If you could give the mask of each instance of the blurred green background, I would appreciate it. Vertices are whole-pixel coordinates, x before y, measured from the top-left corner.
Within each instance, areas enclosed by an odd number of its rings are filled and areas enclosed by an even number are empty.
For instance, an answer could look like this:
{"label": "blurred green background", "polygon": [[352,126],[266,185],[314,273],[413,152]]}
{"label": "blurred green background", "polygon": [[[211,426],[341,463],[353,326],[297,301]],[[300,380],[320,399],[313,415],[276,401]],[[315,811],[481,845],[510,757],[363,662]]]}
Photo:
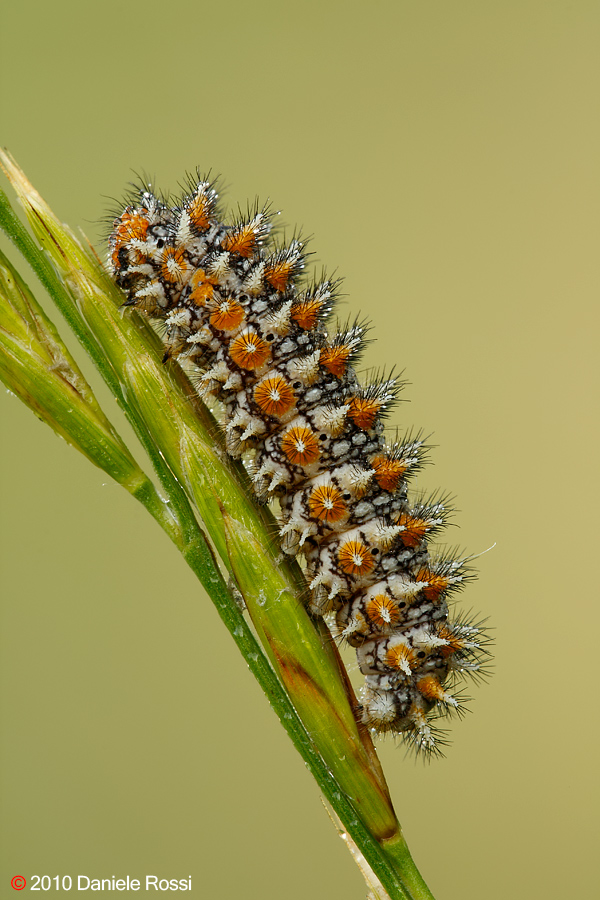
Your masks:
{"label": "blurred green background", "polygon": [[[433,462],[417,486],[450,490],[460,510],[447,539],[477,553],[497,544],[477,562],[481,575],[460,602],[491,618],[497,644],[495,676],[477,696],[445,759],[423,768],[387,740],[380,745],[383,764],[414,856],[438,900],[587,896],[596,878],[598,707],[594,689],[599,625],[593,554],[597,545],[597,295],[600,8],[595,0],[494,2],[239,2],[13,2],[2,13],[0,137],[59,216],[103,245],[101,220],[134,172],[144,170],[169,189],[197,166],[221,174],[231,206],[270,196],[285,220],[313,235],[314,262],[344,275],[345,314],[368,313],[374,324],[366,364],[397,365],[411,382],[392,422],[433,432]],[[141,507],[2,390],[2,494],[3,682],[1,895],[8,898],[13,874],[193,877],[192,898],[363,898],[365,886],[319,801],[315,787],[191,573]],[[113,400],[98,386],[106,411],[128,436]]]}

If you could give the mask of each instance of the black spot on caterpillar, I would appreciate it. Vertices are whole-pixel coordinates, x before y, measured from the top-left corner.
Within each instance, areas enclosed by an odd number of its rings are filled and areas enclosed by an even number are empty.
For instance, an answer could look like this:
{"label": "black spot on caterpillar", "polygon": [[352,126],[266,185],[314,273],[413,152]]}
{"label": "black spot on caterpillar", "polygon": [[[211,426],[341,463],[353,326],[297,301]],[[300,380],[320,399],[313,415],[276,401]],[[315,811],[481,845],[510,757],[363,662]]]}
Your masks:
{"label": "black spot on caterpillar", "polygon": [[136,189],[115,221],[109,241],[109,265],[117,283],[126,293],[125,303],[162,322],[166,358],[172,357],[196,371],[199,394],[222,404],[227,451],[234,457],[245,456],[259,501],[278,500],[282,547],[285,553],[303,556],[309,589],[308,609],[314,616],[335,615],[335,633],[357,649],[359,667],[367,679],[361,697],[363,721],[375,731],[396,733],[417,750],[438,753],[445,740],[434,722],[442,715],[462,712],[465,700],[453,688],[463,676],[481,674],[487,653],[485,631],[465,616],[450,619],[447,599],[469,579],[467,560],[453,555],[432,556],[427,545],[446,523],[448,512],[444,497],[410,501],[406,483],[422,464],[426,447],[418,434],[387,443],[382,419],[400,389],[395,378],[380,378],[363,386],[354,371],[364,340],[364,326],[355,321],[330,336],[326,327],[339,284],[327,279],[303,285],[304,248],[300,239],[278,248],[270,243],[271,216],[257,207],[248,216],[226,224],[218,208],[216,188],[198,176],[175,203],[154,195],[147,184]]}

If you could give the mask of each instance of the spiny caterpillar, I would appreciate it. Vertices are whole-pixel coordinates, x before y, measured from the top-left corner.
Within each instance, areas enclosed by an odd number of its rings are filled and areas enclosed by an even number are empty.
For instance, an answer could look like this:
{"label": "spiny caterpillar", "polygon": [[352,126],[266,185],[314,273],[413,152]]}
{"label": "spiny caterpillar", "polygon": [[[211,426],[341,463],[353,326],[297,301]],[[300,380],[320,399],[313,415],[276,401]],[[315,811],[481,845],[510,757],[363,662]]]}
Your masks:
{"label": "spiny caterpillar", "polygon": [[482,628],[463,617],[449,619],[447,599],[468,577],[465,559],[430,555],[427,544],[447,522],[447,505],[442,497],[409,501],[406,481],[423,463],[425,447],[418,434],[387,443],[382,418],[400,389],[396,378],[380,378],[362,386],[354,370],[363,342],[364,327],[355,322],[330,336],[325,326],[334,304],[339,283],[327,279],[301,286],[305,247],[298,238],[279,248],[270,241],[271,217],[267,209],[257,208],[227,225],[218,211],[216,186],[198,176],[187,184],[184,195],[172,205],[143,184],[128,197],[128,205],[114,221],[109,241],[109,265],[116,282],[127,293],[126,303],[162,324],[166,358],[173,357],[195,370],[200,396],[222,404],[227,451],[234,457],[245,456],[259,501],[279,501],[281,546],[286,553],[303,555],[309,589],[308,609],[316,617],[335,613],[335,632],[357,649],[358,665],[366,678],[361,707],[362,720],[376,732],[394,732],[419,751],[439,752],[443,740],[433,721],[443,714],[463,711],[463,698],[449,691],[461,676],[478,674],[487,652]]}

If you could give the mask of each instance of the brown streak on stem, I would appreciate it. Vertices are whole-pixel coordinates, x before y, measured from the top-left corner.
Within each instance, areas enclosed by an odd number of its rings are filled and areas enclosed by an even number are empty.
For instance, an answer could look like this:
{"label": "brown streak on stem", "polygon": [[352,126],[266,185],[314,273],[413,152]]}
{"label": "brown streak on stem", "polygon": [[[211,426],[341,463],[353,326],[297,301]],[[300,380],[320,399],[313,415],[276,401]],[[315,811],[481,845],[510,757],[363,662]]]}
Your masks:
{"label": "brown streak on stem", "polygon": [[[303,694],[317,707],[326,707],[330,713],[335,715],[341,729],[345,731],[344,723],[337,714],[336,710],[332,709],[327,698],[305,669],[284,651],[282,651],[280,641],[270,640],[270,645],[286,688],[290,688],[291,697],[299,696],[299,686],[301,686]],[[385,779],[381,785],[378,775],[378,771],[372,771],[373,776],[371,780],[375,789],[384,796],[385,801],[393,814],[393,809]],[[375,835],[380,842],[392,839],[398,834],[397,828],[393,827],[389,833],[382,833]],[[363,766],[364,761],[359,753],[354,750],[353,754],[358,766]],[[351,797],[354,806],[360,809],[360,798]],[[349,740],[348,745],[352,745]]]}
{"label": "brown streak on stem", "polygon": [[382,766],[376,752],[369,729],[364,723],[360,714],[361,708],[349,678],[347,670],[342,660],[337,644],[333,639],[330,631],[323,619],[319,619],[315,624],[334,659],[346,692],[354,716],[361,741],[380,782],[381,789],[387,797],[391,806],[392,802]]}
{"label": "brown streak on stem", "polygon": [[52,241],[58,251],[61,255],[64,260],[67,260],[68,258],[66,254],[50,230],[49,230],[44,221],[35,208],[30,203],[30,208],[33,214],[39,222],[44,231],[47,235]]}

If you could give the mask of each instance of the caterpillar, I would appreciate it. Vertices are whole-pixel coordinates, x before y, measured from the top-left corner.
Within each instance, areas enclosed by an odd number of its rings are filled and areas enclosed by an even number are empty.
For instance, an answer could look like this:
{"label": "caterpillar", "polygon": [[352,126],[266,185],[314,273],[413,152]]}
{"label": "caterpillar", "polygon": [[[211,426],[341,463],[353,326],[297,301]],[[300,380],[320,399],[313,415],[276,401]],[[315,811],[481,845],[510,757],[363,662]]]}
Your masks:
{"label": "caterpillar", "polygon": [[439,753],[446,740],[436,723],[441,716],[464,711],[465,698],[453,688],[462,677],[482,675],[487,654],[485,629],[462,614],[451,620],[447,600],[470,578],[468,560],[451,553],[436,556],[428,546],[448,521],[448,500],[442,496],[409,499],[407,482],[424,463],[427,446],[419,433],[387,441],[383,420],[402,387],[394,377],[377,376],[367,384],[360,383],[355,370],[364,342],[365,325],[355,320],[330,335],[328,326],[339,290],[339,281],[325,277],[308,283],[303,277],[307,249],[299,237],[278,246],[272,232],[273,214],[257,205],[228,223],[220,211],[216,184],[196,173],[175,203],[155,194],[145,182],[133,189],[112,225],[107,262],[112,275],[127,296],[123,303],[160,322],[166,354],[193,369],[200,396],[221,405],[228,454],[245,458],[259,502],[278,501],[282,551],[302,558],[308,585],[308,610],[315,616],[330,616],[334,633],[356,649],[359,667],[365,678],[360,710],[363,722],[376,733],[396,733],[410,746],[427,754]]}

